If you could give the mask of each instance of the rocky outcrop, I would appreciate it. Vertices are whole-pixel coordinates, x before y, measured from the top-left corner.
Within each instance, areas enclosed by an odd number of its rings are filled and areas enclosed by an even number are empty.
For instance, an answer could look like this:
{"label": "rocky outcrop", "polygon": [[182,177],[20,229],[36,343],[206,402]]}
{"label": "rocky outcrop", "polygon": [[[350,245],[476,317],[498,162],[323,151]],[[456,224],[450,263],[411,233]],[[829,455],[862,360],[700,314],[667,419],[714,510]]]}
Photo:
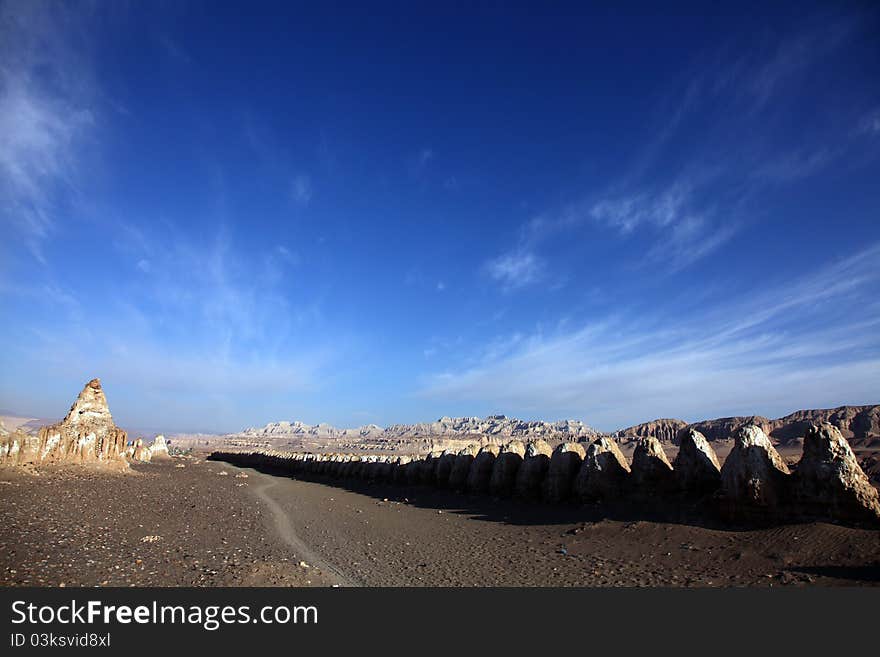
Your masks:
{"label": "rocky outcrop", "polygon": [[843,437],[855,445],[866,446],[880,446],[880,405],[870,405],[868,406],[845,406],[829,409],[802,410],[772,421],[769,435],[774,439],[784,443],[803,438],[811,427],[827,423],[837,428]]}
{"label": "rocky outcrop", "polygon": [[170,456],[166,442],[165,436],[160,434],[156,436],[150,448],[152,459],[169,459]]}
{"label": "rocky outcrop", "polygon": [[545,441],[533,441],[525,448],[516,440],[501,448],[494,444],[473,445],[457,454],[435,452],[422,459],[369,454],[321,454],[268,451],[216,452],[210,458],[252,467],[265,466],[267,470],[341,479],[380,480],[409,485],[424,485],[425,471],[434,471],[433,485],[439,485],[441,464],[448,463],[450,485],[475,493],[509,491],[533,498],[544,492],[545,501],[557,502],[573,496],[587,502],[624,503],[656,511],[664,508],[678,512],[684,500],[687,513],[696,512],[698,503],[710,514],[721,510],[741,521],[778,521],[829,520],[850,524],[875,524],[880,522],[880,501],[841,432],[831,424],[810,427],[804,442],[804,455],[795,474],[791,474],[765,433],[756,425],[741,427],[734,438],[734,449],[719,472],[718,461],[707,440],[700,433],[688,428],[677,437],[681,445],[674,467],[670,465],[657,438],[644,437],[636,448],[631,469],[615,440],[601,436],[584,450],[580,443],[563,444],[552,451]]}
{"label": "rocky outcrop", "polygon": [[40,447],[41,441],[38,437],[17,429],[0,437],[0,465],[18,465],[28,463],[39,462],[41,453]]}
{"label": "rocky outcrop", "polygon": [[478,493],[484,493],[488,492],[493,469],[497,457],[500,452],[500,446],[493,444],[482,447],[476,456],[471,466],[468,474],[466,487],[469,492]]}
{"label": "rocky outcrop", "polygon": [[422,485],[434,485],[435,481],[435,474],[438,463],[442,455],[442,451],[431,451],[424,459],[419,470],[418,483]]}
{"label": "rocky outcrop", "polygon": [[504,446],[495,461],[490,482],[490,492],[494,495],[504,497],[510,496],[514,490],[517,475],[525,454],[525,447],[521,441],[511,441]]}
{"label": "rocky outcrop", "polygon": [[810,426],[805,435],[803,454],[794,475],[794,495],[798,515],[847,522],[876,524],[880,517],[880,499],[878,493],[862,470],[852,450],[838,428],[829,423]]}
{"label": "rocky outcrop", "polygon": [[518,471],[515,486],[515,492],[517,496],[528,499],[540,497],[544,479],[547,472],[552,454],[552,450],[548,443],[539,439],[528,443],[523,460]]}
{"label": "rocky outcrop", "polygon": [[372,424],[354,428],[338,428],[325,423],[312,425],[297,421],[272,422],[262,427],[252,427],[226,437],[231,441],[238,439],[246,441],[284,441],[315,445],[330,444],[371,447],[382,449],[427,445],[429,449],[461,449],[471,442],[482,440],[488,443],[499,445],[513,438],[522,440],[535,439],[570,441],[588,440],[598,435],[596,431],[578,420],[546,421],[527,421],[500,415],[484,417],[443,417],[434,422],[392,425],[385,428]]}
{"label": "rocky outcrop", "polygon": [[574,491],[577,497],[584,501],[591,502],[599,500],[612,501],[621,499],[628,494],[629,488],[630,467],[616,443],[608,437],[601,437],[589,445],[585,452],[584,461],[574,481]]}
{"label": "rocky outcrop", "polygon": [[449,478],[456,459],[456,452],[449,450],[444,450],[439,459],[435,471],[435,480],[438,487],[443,488],[447,487],[449,482]]}
{"label": "rocky outcrop", "polygon": [[413,459],[409,456],[401,456],[396,459],[393,467],[391,480],[396,483],[403,483],[406,478],[406,469]]}
{"label": "rocky outcrop", "polygon": [[567,499],[571,495],[573,481],[580,469],[585,455],[584,447],[580,444],[567,442],[560,445],[553,451],[544,484],[544,498],[551,502],[559,502]]}
{"label": "rocky outcrop", "polygon": [[462,449],[457,455],[450,473],[448,483],[449,488],[456,490],[463,490],[466,485],[469,472],[472,464],[480,448],[476,445],[472,444]]}
{"label": "rocky outcrop", "polygon": [[676,439],[679,444],[679,451],[673,463],[673,470],[679,491],[689,496],[701,496],[713,493],[720,487],[720,465],[714,450],[704,436],[694,429],[686,428],[681,431]]}
{"label": "rocky outcrop", "polygon": [[113,462],[125,466],[126,433],[115,425],[99,380],[94,378],[83,389],[62,421],[40,429],[37,435],[22,434],[17,432],[4,437],[4,447],[0,449],[0,454],[6,453],[2,463],[11,464],[54,462],[91,463],[106,463]]}
{"label": "rocky outcrop", "polygon": [[657,438],[650,436],[639,440],[634,452],[631,467],[631,479],[633,492],[643,497],[648,497],[659,494],[663,495],[673,490],[674,486],[674,477],[672,465],[670,464],[661,444]]}
{"label": "rocky outcrop", "polygon": [[762,429],[754,425],[748,425],[739,429],[734,437],[735,443],[721,470],[721,491],[728,514],[745,519],[776,517],[789,501],[790,471]]}
{"label": "rocky outcrop", "polygon": [[150,462],[152,457],[152,453],[149,447],[145,445],[143,439],[139,437],[134,442],[132,446],[133,447],[132,454],[132,460],[143,462]]}
{"label": "rocky outcrop", "polygon": [[679,431],[688,426],[685,421],[677,419],[658,419],[652,421],[629,427],[615,432],[614,436],[620,438],[655,438],[663,442],[675,442],[676,435]]}
{"label": "rocky outcrop", "polygon": [[741,428],[752,425],[757,426],[773,440],[783,444],[800,441],[811,426],[828,422],[837,428],[845,438],[854,445],[865,446],[880,446],[880,405],[844,406],[831,409],[815,409],[798,411],[777,419],[771,419],[761,416],[737,416],[705,420],[691,424],[675,419],[660,419],[644,423],[614,432],[613,436],[622,439],[653,437],[663,442],[676,443],[682,429],[689,428],[699,432],[710,442],[729,439]]}

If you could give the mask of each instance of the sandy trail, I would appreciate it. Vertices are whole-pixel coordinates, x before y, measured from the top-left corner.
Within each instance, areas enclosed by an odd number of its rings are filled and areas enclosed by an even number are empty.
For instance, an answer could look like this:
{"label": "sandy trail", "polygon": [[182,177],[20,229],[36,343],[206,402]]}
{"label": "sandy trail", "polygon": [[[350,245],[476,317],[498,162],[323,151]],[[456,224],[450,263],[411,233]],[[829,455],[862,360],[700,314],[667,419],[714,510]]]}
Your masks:
{"label": "sandy trail", "polygon": [[331,574],[335,584],[342,586],[352,587],[361,586],[361,583],[344,573],[338,568],[325,560],[307,546],[299,537],[294,529],[290,516],[273,497],[271,493],[283,494],[282,479],[252,470],[248,470],[249,475],[260,480],[260,484],[252,488],[252,492],[267,506],[272,515],[277,530],[282,540],[286,543],[309,565],[318,567],[326,573]]}

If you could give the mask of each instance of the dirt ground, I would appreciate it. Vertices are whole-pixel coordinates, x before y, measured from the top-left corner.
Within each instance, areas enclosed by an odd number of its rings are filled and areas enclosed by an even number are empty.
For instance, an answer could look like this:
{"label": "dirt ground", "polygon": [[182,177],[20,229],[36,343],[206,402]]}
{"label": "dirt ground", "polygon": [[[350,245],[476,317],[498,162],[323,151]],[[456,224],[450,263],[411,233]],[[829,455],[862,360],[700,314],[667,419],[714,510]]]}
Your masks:
{"label": "dirt ground", "polygon": [[701,522],[664,522],[594,507],[552,506],[464,495],[424,488],[405,488],[350,482],[347,487],[281,477],[198,459],[175,459],[173,463],[140,464],[127,476],[68,467],[36,473],[0,470],[0,585],[267,586],[739,586],[880,585],[880,531],[816,523],[757,529],[734,529]]}
{"label": "dirt ground", "polygon": [[300,567],[301,558],[276,533],[273,520],[249,491],[251,479],[216,473],[226,469],[194,459],[134,464],[130,473],[122,474],[71,466],[25,470],[0,468],[0,584],[30,586],[306,586],[332,583],[316,567]]}

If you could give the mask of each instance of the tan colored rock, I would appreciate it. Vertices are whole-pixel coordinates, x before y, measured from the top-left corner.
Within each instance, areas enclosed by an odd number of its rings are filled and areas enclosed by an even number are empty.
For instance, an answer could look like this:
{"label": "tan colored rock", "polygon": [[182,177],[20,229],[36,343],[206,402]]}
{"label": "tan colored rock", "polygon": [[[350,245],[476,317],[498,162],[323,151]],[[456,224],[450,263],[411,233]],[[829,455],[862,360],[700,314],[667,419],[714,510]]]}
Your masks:
{"label": "tan colored rock", "polygon": [[134,448],[133,453],[133,460],[141,462],[149,462],[152,456],[150,448],[144,444],[143,439],[139,437],[135,441],[133,445]]}
{"label": "tan colored rock", "polygon": [[543,440],[540,439],[528,442],[523,461],[518,471],[514,490],[516,495],[527,499],[531,499],[540,497],[543,485],[552,455],[552,450],[549,444]]}
{"label": "tan colored rock", "polygon": [[471,466],[480,449],[478,445],[471,444],[461,450],[457,455],[449,476],[448,487],[454,490],[463,490],[466,485]]}
{"label": "tan colored rock", "polygon": [[169,453],[164,435],[159,434],[154,440],[150,448],[151,454],[151,458],[162,460],[171,458]]}
{"label": "tan colored rock", "polygon": [[628,494],[629,490],[630,467],[625,457],[615,442],[607,437],[600,437],[588,446],[585,453],[584,461],[574,483],[574,492],[582,501],[614,501],[622,498]]}
{"label": "tan colored rock", "polygon": [[624,438],[634,437],[638,438],[653,437],[663,442],[673,443],[677,433],[682,429],[687,427],[687,423],[681,420],[676,419],[662,418],[623,429],[616,432],[615,435]]}
{"label": "tan colored rock", "polygon": [[16,466],[20,463],[22,452],[22,446],[28,439],[28,435],[19,429],[0,437],[0,465]]}
{"label": "tan colored rock", "polygon": [[679,451],[673,463],[673,470],[679,490],[689,496],[701,496],[715,492],[720,487],[720,465],[714,450],[704,436],[699,432],[690,428],[684,428],[678,435]]}
{"label": "tan colored rock", "polygon": [[495,444],[487,444],[480,449],[471,466],[468,475],[466,487],[469,492],[478,493],[484,493],[488,492],[493,469],[496,460],[501,449],[499,445]]}
{"label": "tan colored rock", "polygon": [[573,482],[581,467],[585,456],[585,449],[580,443],[565,442],[557,446],[553,452],[544,483],[544,498],[550,502],[560,502],[565,500],[572,494]]}
{"label": "tan colored rock", "polygon": [[843,522],[876,524],[880,519],[880,497],[861,468],[851,448],[837,427],[829,423],[810,426],[805,435],[803,455],[794,474],[796,507],[798,513],[808,518],[826,519]]}
{"label": "tan colored rock", "polygon": [[672,491],[674,487],[673,469],[659,440],[652,436],[639,439],[634,452],[632,463],[630,467],[631,475],[632,490],[638,495],[645,497],[658,495],[663,496]]}
{"label": "tan colored rock", "polygon": [[493,469],[490,481],[490,494],[498,496],[507,497],[513,493],[517,475],[525,454],[525,447],[521,441],[512,441],[503,446],[493,465]]}
{"label": "tan colored rock", "polygon": [[762,429],[755,425],[747,425],[740,428],[734,436],[735,445],[721,468],[721,490],[728,512],[732,515],[745,518],[756,517],[770,517],[778,515],[784,510],[789,500],[790,490],[790,471]]}
{"label": "tan colored rock", "polygon": [[[41,428],[38,435],[39,443],[34,460],[68,461],[81,462],[123,460],[127,438],[126,433],[115,425],[102,388],[99,379],[92,379],[83,389],[71,407],[67,415],[61,422]],[[30,459],[34,457],[32,445],[22,445],[22,456]]]}

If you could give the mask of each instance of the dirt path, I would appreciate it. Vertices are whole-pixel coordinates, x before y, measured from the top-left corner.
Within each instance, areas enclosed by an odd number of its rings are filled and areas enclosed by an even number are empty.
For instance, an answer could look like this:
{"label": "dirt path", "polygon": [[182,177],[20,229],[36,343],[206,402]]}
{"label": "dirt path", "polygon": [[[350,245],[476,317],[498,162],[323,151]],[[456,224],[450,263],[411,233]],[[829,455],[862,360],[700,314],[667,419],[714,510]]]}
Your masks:
{"label": "dirt path", "polygon": [[305,544],[297,535],[292,524],[290,517],[273,497],[273,494],[283,494],[284,488],[282,479],[248,469],[248,474],[260,482],[252,488],[252,492],[267,506],[272,516],[280,538],[304,561],[311,566],[317,566],[336,580],[335,584],[342,586],[360,586],[360,583],[320,557]]}

